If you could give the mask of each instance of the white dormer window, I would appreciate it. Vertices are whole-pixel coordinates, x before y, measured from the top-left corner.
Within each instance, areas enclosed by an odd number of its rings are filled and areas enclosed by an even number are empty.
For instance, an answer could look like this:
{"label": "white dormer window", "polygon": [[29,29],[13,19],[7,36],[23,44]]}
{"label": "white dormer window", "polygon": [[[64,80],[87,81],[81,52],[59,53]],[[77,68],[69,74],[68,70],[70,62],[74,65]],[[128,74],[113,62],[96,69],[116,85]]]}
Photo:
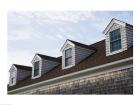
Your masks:
{"label": "white dormer window", "polygon": [[10,81],[9,85],[12,86],[16,84],[16,71],[11,71],[10,74]]}
{"label": "white dormer window", "polygon": [[15,77],[11,77],[10,80],[10,86],[12,86],[16,84],[16,80]]}
{"label": "white dormer window", "polygon": [[9,82],[9,86],[12,86],[16,84],[17,74],[17,68],[13,65],[12,65],[9,71],[10,73]]}
{"label": "white dormer window", "polygon": [[105,34],[106,51],[106,56],[108,56],[119,53],[126,50],[133,45],[133,26],[127,23],[113,18],[109,24],[107,26],[103,32],[103,34]]}
{"label": "white dormer window", "polygon": [[65,67],[72,65],[72,48],[68,48],[70,49],[65,50]]}
{"label": "white dormer window", "polygon": [[38,61],[34,63],[34,77],[39,75],[39,63],[41,62]]}
{"label": "white dormer window", "polygon": [[58,58],[49,56],[36,53],[32,61],[31,62],[33,67],[32,68],[32,79],[33,79],[37,78],[42,77],[40,76],[46,73],[50,70],[57,66],[59,63],[60,65],[61,60],[60,62],[60,58],[59,60]]}
{"label": "white dormer window", "polygon": [[66,69],[70,68],[74,66],[80,62],[91,54],[95,52],[94,49],[93,49],[89,46],[78,42],[67,39],[65,43],[62,47],[61,49],[62,55],[62,69]]}
{"label": "white dormer window", "polygon": [[17,85],[16,84],[17,82],[22,80],[31,75],[31,73],[32,67],[22,65],[14,64],[13,64],[10,69],[9,71],[10,75],[9,80],[9,86]]}
{"label": "white dormer window", "polygon": [[116,30],[110,32],[110,50],[111,52],[119,50],[122,48],[121,43],[121,36],[120,29],[116,29]]}
{"label": "white dormer window", "polygon": [[42,61],[41,57],[40,57],[36,54],[31,62],[33,67],[32,68],[32,79],[39,78],[41,75],[41,69]]}
{"label": "white dormer window", "polygon": [[62,69],[66,69],[71,67],[75,65],[75,46],[71,41],[67,40],[66,41],[62,48],[61,47],[62,57]]}

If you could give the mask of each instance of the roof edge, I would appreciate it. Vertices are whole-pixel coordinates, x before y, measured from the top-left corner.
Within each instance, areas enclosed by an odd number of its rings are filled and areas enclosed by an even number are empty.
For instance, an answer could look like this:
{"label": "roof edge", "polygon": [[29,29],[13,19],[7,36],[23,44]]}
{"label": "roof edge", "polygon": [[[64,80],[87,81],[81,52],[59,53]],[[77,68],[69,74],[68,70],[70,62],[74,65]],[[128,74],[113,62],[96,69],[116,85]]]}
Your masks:
{"label": "roof edge", "polygon": [[130,24],[121,20],[115,19],[117,18],[112,18],[108,25],[106,27],[103,31],[103,32],[101,33],[106,34],[108,30],[109,30],[113,23],[117,23],[123,25],[123,26],[127,26],[128,25],[132,27],[133,25]]}
{"label": "roof edge", "polygon": [[8,93],[14,92],[17,91],[24,89],[29,88],[32,86],[36,86],[47,82],[57,80],[55,79],[60,79],[65,77],[74,75],[80,73],[87,72],[88,71],[97,69],[110,66],[110,65],[114,65],[120,63],[129,61],[133,60],[133,57],[130,57],[123,59],[109,63],[97,66],[85,69],[84,70],[72,73],[58,77],[43,81],[33,84],[22,87],[8,91]]}

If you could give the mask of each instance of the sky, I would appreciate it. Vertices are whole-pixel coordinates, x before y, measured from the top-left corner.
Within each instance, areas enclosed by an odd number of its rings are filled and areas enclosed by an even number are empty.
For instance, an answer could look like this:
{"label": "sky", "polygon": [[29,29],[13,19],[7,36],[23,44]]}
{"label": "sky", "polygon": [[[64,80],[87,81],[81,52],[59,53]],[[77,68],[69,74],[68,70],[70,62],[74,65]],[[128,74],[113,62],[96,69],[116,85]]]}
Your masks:
{"label": "sky", "polygon": [[36,53],[38,53],[56,57],[61,56],[61,54],[60,50],[64,43],[65,43],[66,39],[70,39],[76,41],[86,44],[92,44],[101,40],[105,38],[105,35],[102,33],[112,18],[115,18],[121,20],[130,24],[133,24],[133,12],[131,11],[29,11],[31,12],[25,11],[11,11],[9,12],[8,13],[8,67],[9,69],[12,64],[18,64],[31,66],[31,61]]}

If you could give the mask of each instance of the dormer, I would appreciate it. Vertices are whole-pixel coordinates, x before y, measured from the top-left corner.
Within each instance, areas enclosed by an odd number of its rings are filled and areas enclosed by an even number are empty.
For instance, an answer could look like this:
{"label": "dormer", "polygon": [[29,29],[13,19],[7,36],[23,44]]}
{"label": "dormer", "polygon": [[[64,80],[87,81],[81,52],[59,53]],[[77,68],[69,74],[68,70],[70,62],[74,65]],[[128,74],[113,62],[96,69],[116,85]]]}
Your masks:
{"label": "dormer", "polygon": [[103,32],[104,35],[105,33],[106,49],[106,56],[112,55],[126,50],[133,45],[133,26],[129,24],[119,20],[113,18],[109,24],[107,26]]}
{"label": "dormer", "polygon": [[32,68],[28,66],[19,65],[15,64],[13,64],[10,69],[9,71],[10,73],[9,82],[9,86],[17,85],[16,84],[17,82],[24,79],[29,76],[31,76],[31,72]]}
{"label": "dormer", "polygon": [[42,74],[43,76],[43,74],[48,72],[50,70],[57,66],[61,63],[61,60],[57,58],[44,55],[40,54],[36,53],[38,54],[35,54],[35,55],[32,61],[31,60],[32,66],[32,79],[33,79],[41,77]]}
{"label": "dormer", "polygon": [[61,47],[62,57],[62,69],[66,69],[74,66],[87,57],[91,54],[95,52],[95,49],[94,48],[84,44],[77,42],[67,39],[62,48]]}

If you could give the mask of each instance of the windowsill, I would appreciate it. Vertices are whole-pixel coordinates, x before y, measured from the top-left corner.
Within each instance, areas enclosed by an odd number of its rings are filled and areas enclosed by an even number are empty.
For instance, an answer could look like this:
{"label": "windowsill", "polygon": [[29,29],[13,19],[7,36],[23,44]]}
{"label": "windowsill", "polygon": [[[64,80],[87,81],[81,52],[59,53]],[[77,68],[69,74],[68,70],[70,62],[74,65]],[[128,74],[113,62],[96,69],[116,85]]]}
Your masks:
{"label": "windowsill", "polygon": [[65,67],[62,69],[67,69],[73,67],[75,65],[70,65]]}
{"label": "windowsill", "polygon": [[9,84],[9,86],[14,86],[16,84]]}
{"label": "windowsill", "polygon": [[40,77],[42,75],[38,74],[40,75],[34,76],[33,75],[32,79],[35,79]]}
{"label": "windowsill", "polygon": [[107,56],[119,53],[125,50],[122,48],[121,49],[111,52],[107,55]]}

